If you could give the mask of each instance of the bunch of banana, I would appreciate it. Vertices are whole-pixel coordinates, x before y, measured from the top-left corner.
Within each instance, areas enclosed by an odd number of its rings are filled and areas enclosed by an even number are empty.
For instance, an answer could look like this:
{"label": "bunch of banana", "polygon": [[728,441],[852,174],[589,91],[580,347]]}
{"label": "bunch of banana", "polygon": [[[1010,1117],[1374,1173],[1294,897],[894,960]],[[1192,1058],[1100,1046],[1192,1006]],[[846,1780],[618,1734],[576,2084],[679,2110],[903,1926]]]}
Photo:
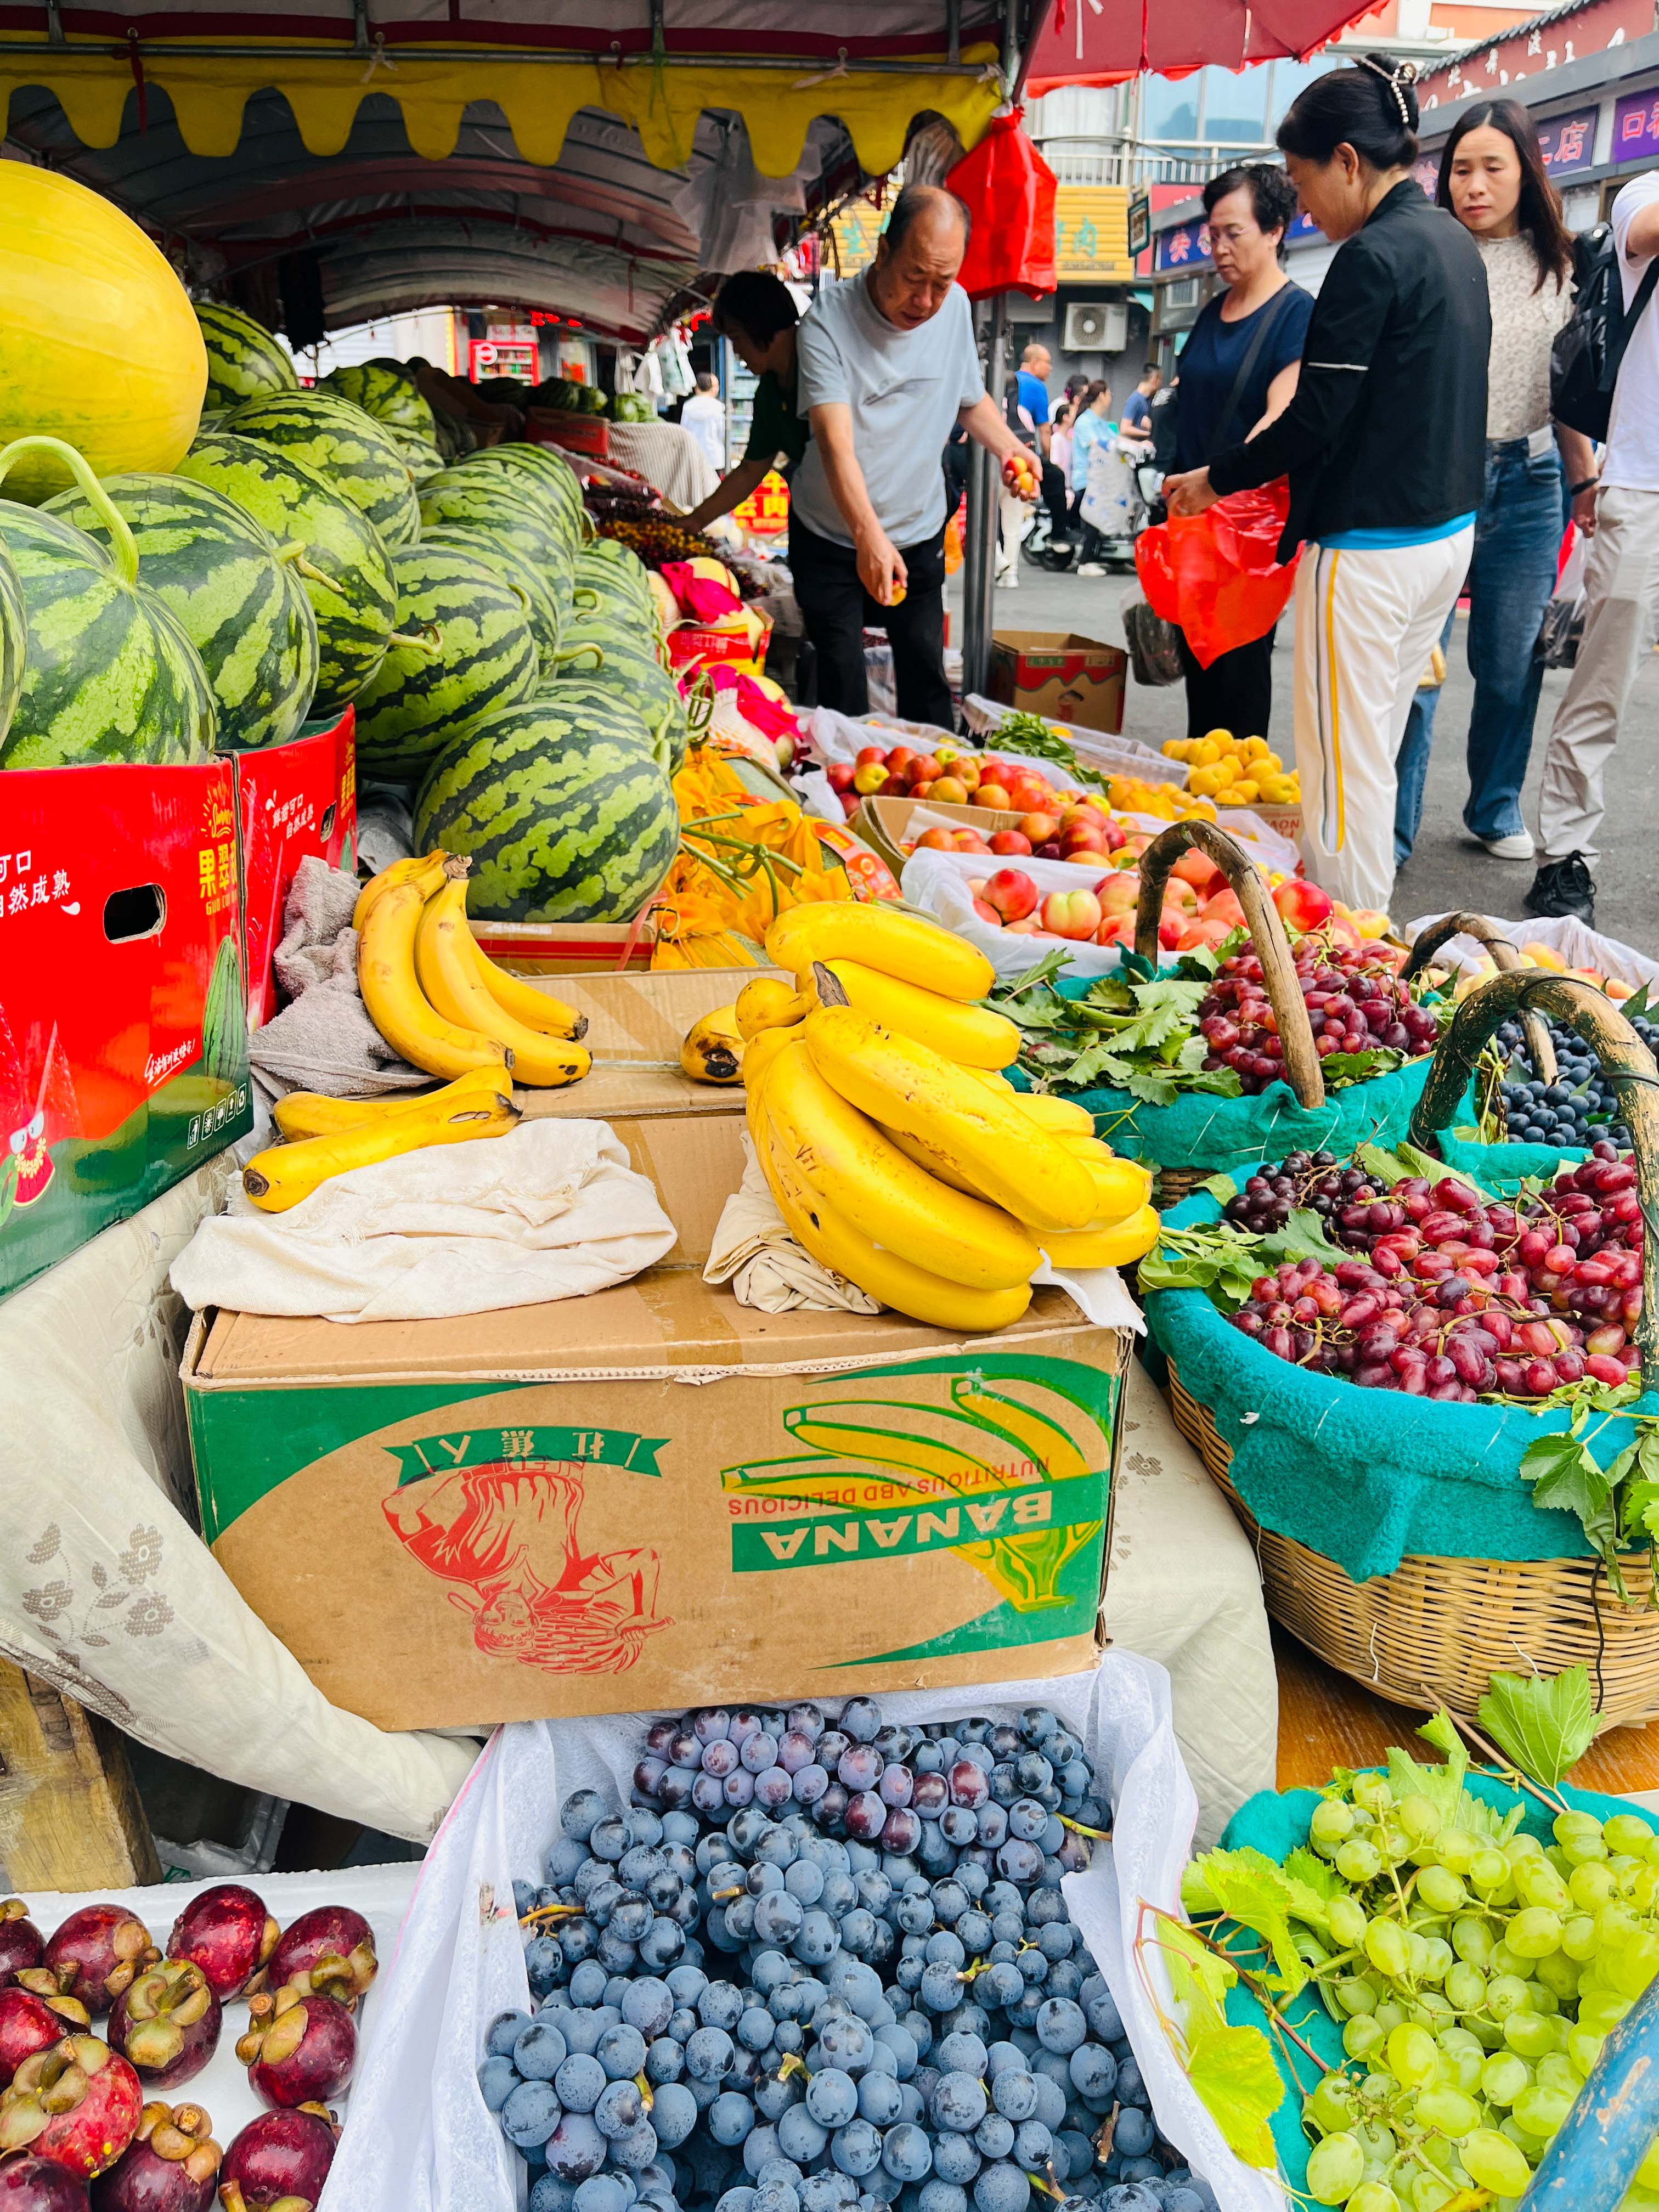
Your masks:
{"label": "bunch of banana", "polygon": [[430,1074],[453,1079],[477,1070],[492,1072],[506,1088],[513,1082],[537,1087],[564,1086],[587,1073],[591,1057],[579,1042],[587,1024],[574,1009],[499,969],[477,946],[465,918],[465,881],[470,862],[437,852],[392,864],[363,888],[352,918],[359,933],[358,979],[365,1006],[381,1034],[404,1058]]}
{"label": "bunch of banana", "polygon": [[920,919],[875,908],[827,905],[793,908],[768,935],[768,955],[797,979],[756,978],[736,1001],[750,1136],[763,1173],[790,1230],[814,1258],[899,1311],[940,1327],[981,1331],[1007,1326],[1024,1311],[1042,1252],[1059,1267],[1126,1265],[1150,1249],[1158,1231],[1148,1172],[1096,1140],[1087,1110],[1070,1102],[1018,1092],[999,1071],[1016,1058],[1019,1033],[1006,1018],[973,1002],[990,990],[993,972],[975,947]]}
{"label": "bunch of banana", "polygon": [[735,1006],[727,1006],[699,1018],[687,1032],[682,1042],[679,1056],[681,1069],[695,1081],[728,1086],[741,1082],[745,1040],[736,1018]]}
{"label": "bunch of banana", "polygon": [[289,1141],[258,1154],[243,1170],[243,1188],[252,1203],[265,1212],[283,1212],[301,1202],[331,1177],[423,1147],[503,1134],[520,1119],[504,1068],[471,1072],[443,1089],[413,1098],[345,1101],[311,1093],[293,1093],[280,1102],[274,1111],[277,1127]]}

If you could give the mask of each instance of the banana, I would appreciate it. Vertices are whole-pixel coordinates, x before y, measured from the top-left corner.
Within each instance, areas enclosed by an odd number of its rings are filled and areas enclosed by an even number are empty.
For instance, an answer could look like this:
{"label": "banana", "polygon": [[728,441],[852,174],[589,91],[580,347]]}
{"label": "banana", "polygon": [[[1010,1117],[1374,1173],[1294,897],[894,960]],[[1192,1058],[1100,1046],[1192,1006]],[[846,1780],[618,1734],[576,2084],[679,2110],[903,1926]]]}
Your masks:
{"label": "banana", "polygon": [[1081,1231],[1042,1236],[1041,1243],[1054,1267],[1101,1268],[1127,1266],[1146,1255],[1158,1240],[1159,1216],[1151,1205],[1145,1205],[1124,1219],[1110,1225],[1093,1225]]}
{"label": "banana", "polygon": [[477,979],[499,1006],[524,1026],[547,1036],[576,1042],[585,1037],[588,1025],[587,1018],[564,1001],[538,988],[533,983],[502,970],[479,947],[467,923],[466,944]]}
{"label": "banana", "polygon": [[1093,1226],[1104,1222],[1116,1224],[1151,1201],[1152,1182],[1151,1171],[1141,1163],[1115,1156],[1097,1140],[1065,1139],[1061,1140],[1089,1168],[1095,1179],[1097,1205]]}
{"label": "banana", "polygon": [[792,989],[787,983],[775,977],[759,976],[743,987],[734,1006],[738,1027],[745,1041],[770,1028],[797,1024],[816,1002],[815,995]]}
{"label": "banana", "polygon": [[982,1000],[993,988],[995,975],[988,959],[974,946],[935,923],[875,905],[837,902],[812,903],[793,908],[773,923],[766,939],[767,954],[775,965],[793,974],[810,970],[813,963],[843,958],[960,1001]]}
{"label": "banana", "polygon": [[1094,1218],[1097,1205],[1093,1175],[1057,1139],[1032,1122],[1012,1100],[998,1097],[943,1056],[886,1030],[855,1008],[830,1006],[812,1012],[803,1027],[817,1069],[843,1097],[883,1127],[923,1139],[975,1190],[1031,1227],[1048,1231],[1082,1229]]}
{"label": "banana", "polygon": [[1017,1091],[1014,1085],[1003,1074],[988,1069],[971,1068],[969,1072],[988,1087],[1002,1094],[1017,1097],[1025,1095]]}
{"label": "banana", "polygon": [[745,1088],[752,1097],[777,1055],[791,1040],[793,1033],[790,1027],[780,1027],[759,1031],[746,1042],[743,1053],[742,1076]]}
{"label": "banana", "polygon": [[957,1172],[948,1156],[938,1146],[922,1138],[884,1124],[883,1132],[892,1144],[908,1158],[940,1182],[958,1191],[977,1197],[984,1195],[973,1182]]}
{"label": "banana", "polygon": [[420,987],[437,1013],[462,1030],[474,1032],[508,1050],[516,1082],[538,1087],[559,1087],[582,1078],[591,1068],[591,1056],[583,1045],[530,1029],[503,1009],[478,977],[465,914],[466,877],[470,863],[459,858],[443,863],[444,883],[423,907],[416,933],[416,968]]}
{"label": "banana", "polygon": [[[899,1035],[922,1043],[961,1066],[989,1071],[1000,1070],[1018,1058],[1021,1033],[1011,1020],[986,1008],[965,1003],[849,959],[832,959],[823,963],[840,982],[849,1003]],[[816,996],[810,968],[797,975],[798,988],[809,1004]]]}
{"label": "banana", "polygon": [[1036,1243],[1006,1212],[944,1186],[907,1158],[873,1123],[851,1106],[819,1075],[804,1039],[794,1042],[775,1060],[767,1079],[762,1109],[776,1146],[791,1159],[805,1182],[856,1231],[890,1254],[902,1254],[921,1268],[951,1281],[983,1291],[1009,1290],[1028,1282],[1038,1262]]}
{"label": "banana", "polygon": [[1095,1122],[1088,1109],[1076,1102],[1042,1093],[1017,1092],[1013,1095],[1026,1117],[1054,1135],[1093,1138]]}
{"label": "banana", "polygon": [[470,1072],[443,1089],[412,1096],[392,1094],[365,1100],[337,1099],[322,1094],[295,1092],[276,1102],[272,1116],[282,1135],[291,1141],[342,1133],[374,1124],[388,1117],[446,1109],[455,1104],[486,1103],[506,1093],[510,1101],[511,1080],[505,1070],[484,1068]]}
{"label": "banana", "polygon": [[[382,1036],[404,1059],[430,1073],[453,1079],[481,1066],[501,1071],[512,1065],[512,1054],[495,1037],[458,1025],[435,1012],[422,994],[415,965],[416,939],[427,899],[419,878],[392,886],[369,910],[358,944],[358,980],[366,1008]],[[442,863],[434,870],[441,882]]]}
{"label": "banana", "polygon": [[687,1032],[680,1048],[679,1060],[683,1071],[695,1081],[726,1085],[741,1082],[745,1045],[738,1024],[734,1006],[726,1006],[701,1018]]}
{"label": "banana", "polygon": [[435,849],[428,854],[409,857],[392,863],[373,878],[360,891],[352,915],[352,927],[361,933],[369,913],[388,891],[404,883],[422,880],[434,868],[441,864],[446,856],[441,849]]}
{"label": "banana", "polygon": [[793,1234],[813,1258],[899,1312],[941,1328],[976,1332],[994,1330],[1010,1325],[1024,1313],[1031,1297],[1029,1283],[1003,1291],[975,1290],[947,1280],[872,1243],[815,1193],[768,1127],[763,1110],[751,1100],[751,1120],[762,1122],[757,1152],[776,1203]]}
{"label": "banana", "polygon": [[356,1130],[338,1132],[271,1148],[256,1156],[243,1170],[243,1188],[252,1203],[264,1212],[285,1212],[311,1195],[325,1182],[351,1170],[424,1147],[502,1134],[518,1123],[520,1109],[499,1097],[490,1103],[463,1103],[441,1111],[387,1115]]}

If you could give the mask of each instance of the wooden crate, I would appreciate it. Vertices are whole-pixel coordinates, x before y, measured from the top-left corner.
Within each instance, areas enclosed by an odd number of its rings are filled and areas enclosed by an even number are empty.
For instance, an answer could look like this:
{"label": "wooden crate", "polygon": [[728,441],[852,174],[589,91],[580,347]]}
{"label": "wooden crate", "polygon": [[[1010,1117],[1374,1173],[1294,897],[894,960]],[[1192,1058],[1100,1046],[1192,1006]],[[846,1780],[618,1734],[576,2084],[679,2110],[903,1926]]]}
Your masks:
{"label": "wooden crate", "polygon": [[119,1733],[46,1683],[0,1658],[0,1895],[15,1890],[77,1893],[125,1888],[159,1882],[160,1867]]}

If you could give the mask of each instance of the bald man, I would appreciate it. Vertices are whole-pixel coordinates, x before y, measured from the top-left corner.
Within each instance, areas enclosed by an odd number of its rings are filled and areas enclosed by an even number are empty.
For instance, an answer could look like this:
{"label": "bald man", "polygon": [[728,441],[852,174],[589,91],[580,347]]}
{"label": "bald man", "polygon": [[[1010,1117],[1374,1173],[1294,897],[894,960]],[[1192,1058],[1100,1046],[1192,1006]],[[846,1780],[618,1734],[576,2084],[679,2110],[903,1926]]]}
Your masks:
{"label": "bald man", "polygon": [[866,626],[885,629],[892,650],[899,717],[951,729],[954,713],[944,669],[944,533],[947,515],[942,453],[955,422],[1005,465],[1021,447],[984,388],[968,298],[956,281],[968,242],[967,212],[951,194],[934,186],[908,186],[895,201],[872,267],[862,276],[825,289],[797,333],[798,404],[812,435],[791,488],[790,563],[806,630],[817,651],[818,702],[854,716],[868,710],[862,634]]}

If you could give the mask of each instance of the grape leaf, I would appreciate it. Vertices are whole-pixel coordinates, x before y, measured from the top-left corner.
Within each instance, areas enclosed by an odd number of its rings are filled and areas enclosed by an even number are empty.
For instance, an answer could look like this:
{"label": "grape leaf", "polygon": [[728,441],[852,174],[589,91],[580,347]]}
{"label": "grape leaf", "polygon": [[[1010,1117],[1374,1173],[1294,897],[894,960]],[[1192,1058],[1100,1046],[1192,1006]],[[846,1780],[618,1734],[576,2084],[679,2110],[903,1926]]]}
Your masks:
{"label": "grape leaf", "polygon": [[1295,1209],[1290,1213],[1284,1229],[1268,1233],[1261,1238],[1261,1255],[1264,1261],[1278,1261],[1315,1257],[1332,1269],[1338,1262],[1352,1259],[1352,1253],[1332,1243],[1327,1237],[1321,1217],[1310,1209]]}
{"label": "grape leaf", "polygon": [[1259,2168],[1273,2168],[1277,2160],[1268,2121],[1286,2094],[1267,2039],[1259,2029],[1245,2027],[1210,2028],[1190,2040],[1186,2067],[1194,2088],[1216,2123],[1229,2148],[1245,2163]]}
{"label": "grape leaf", "polygon": [[1495,1672],[1477,1711],[1480,1726],[1531,1779],[1553,1788],[1583,1754],[1596,1735],[1596,1720],[1586,1668],[1580,1662],[1556,1676],[1524,1678]]}
{"label": "grape leaf", "polygon": [[1613,1505],[1613,1479],[1595,1462],[1586,1445],[1571,1435],[1553,1434],[1534,1441],[1522,1455],[1520,1469],[1522,1479],[1533,1484],[1533,1502],[1540,1508],[1567,1510],[1577,1516],[1587,1540],[1601,1557],[1613,1588],[1621,1602],[1629,1603],[1618,1553],[1618,1516]]}
{"label": "grape leaf", "polygon": [[1419,1728],[1417,1735],[1445,1755],[1444,1765],[1424,1765],[1399,1747],[1389,1749],[1388,1773],[1396,1800],[1413,1792],[1427,1796],[1440,1813],[1443,1826],[1453,1826],[1481,1838],[1504,1843],[1520,1823],[1520,1808],[1504,1815],[1462,1787],[1468,1766],[1468,1752],[1450,1716],[1443,1708]]}
{"label": "grape leaf", "polygon": [[1281,1872],[1291,1893],[1291,1911],[1297,1917],[1321,1928],[1326,1924],[1325,1905],[1331,1899],[1347,1893],[1347,1885],[1331,1865],[1305,1846],[1299,1846],[1285,1859]]}
{"label": "grape leaf", "polygon": [[[1283,1996],[1292,1996],[1307,1982],[1308,1970],[1297,1951],[1290,1923],[1291,1892],[1279,1867],[1263,1853],[1249,1846],[1233,1850],[1214,1850],[1194,1860],[1188,1871],[1193,1891],[1183,1879],[1182,1896],[1188,1910],[1217,1911],[1258,1935],[1269,1951],[1277,1973],[1266,1978]],[[1211,1904],[1194,1905],[1196,1897],[1208,1898]]]}
{"label": "grape leaf", "polygon": [[1224,2001],[1227,1991],[1237,1984],[1237,1972],[1194,1929],[1168,1915],[1158,1914],[1158,1945],[1165,1954],[1173,1995],[1182,2009],[1182,2027],[1188,2043],[1206,2030],[1224,2026]]}
{"label": "grape leaf", "polygon": [[1218,1174],[1200,1182],[1196,1188],[1216,1199],[1224,1206],[1238,1194],[1238,1186],[1231,1176],[1224,1174]]}
{"label": "grape leaf", "polygon": [[1404,1066],[1407,1055],[1392,1048],[1376,1047],[1352,1053],[1340,1052],[1331,1054],[1319,1063],[1328,1090],[1338,1089],[1371,1079]]}
{"label": "grape leaf", "polygon": [[1357,1164],[1364,1170],[1373,1182],[1382,1188],[1389,1188],[1401,1181],[1410,1177],[1414,1172],[1401,1158],[1373,1144],[1364,1143],[1358,1147],[1355,1156]]}

